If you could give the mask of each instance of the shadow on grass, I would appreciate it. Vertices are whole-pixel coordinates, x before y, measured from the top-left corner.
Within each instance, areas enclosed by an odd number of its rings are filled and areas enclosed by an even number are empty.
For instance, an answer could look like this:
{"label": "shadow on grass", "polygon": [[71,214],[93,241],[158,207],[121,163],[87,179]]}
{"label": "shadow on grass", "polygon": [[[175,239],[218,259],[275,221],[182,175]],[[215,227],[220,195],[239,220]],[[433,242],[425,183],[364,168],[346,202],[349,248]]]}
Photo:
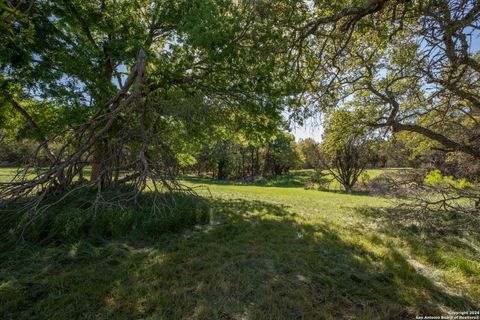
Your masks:
{"label": "shadow on grass", "polygon": [[0,319],[29,319],[34,318],[69,319],[105,318],[126,319],[148,318],[163,319],[317,319],[332,318],[403,319],[414,317],[416,313],[441,314],[441,306],[457,310],[469,310],[475,307],[467,298],[450,295],[418,273],[395,248],[389,248],[387,255],[379,255],[365,249],[362,245],[343,239],[326,225],[305,225],[285,207],[264,202],[237,200],[217,200],[212,203],[216,212],[214,222],[193,232],[179,234],[163,242],[141,244],[124,241],[112,241],[93,244],[86,241],[79,241],[58,246],[25,246],[0,254]]}
{"label": "shadow on grass", "polygon": [[[401,239],[406,242],[411,252],[415,255],[421,257],[431,265],[447,267],[453,268],[475,283],[480,283],[480,233],[478,231],[464,231],[462,226],[467,225],[470,227],[475,225],[475,220],[471,221],[465,219],[457,221],[459,227],[456,229],[451,225],[452,221],[446,220],[444,216],[439,213],[434,215],[429,216],[429,227],[422,227],[410,218],[405,219],[406,213],[411,218],[411,212],[405,209],[391,207],[385,208],[362,207],[355,210],[358,214],[374,220],[378,223],[378,231],[379,231],[391,237],[395,237]],[[446,230],[441,228],[448,226]]]}
{"label": "shadow on grass", "polygon": [[319,190],[319,191],[337,194],[349,195],[358,196],[372,196],[372,194],[371,193],[367,191],[357,190],[352,190],[351,192],[347,192],[343,190],[327,189],[321,189],[323,190]]}
{"label": "shadow on grass", "polygon": [[199,184],[212,185],[229,185],[248,186],[271,187],[298,188],[304,187],[305,183],[312,173],[308,171],[297,171],[273,177],[264,177],[259,179],[255,181],[243,180],[240,179],[236,180],[220,180],[206,177],[192,176],[183,176],[182,179],[191,183]]}

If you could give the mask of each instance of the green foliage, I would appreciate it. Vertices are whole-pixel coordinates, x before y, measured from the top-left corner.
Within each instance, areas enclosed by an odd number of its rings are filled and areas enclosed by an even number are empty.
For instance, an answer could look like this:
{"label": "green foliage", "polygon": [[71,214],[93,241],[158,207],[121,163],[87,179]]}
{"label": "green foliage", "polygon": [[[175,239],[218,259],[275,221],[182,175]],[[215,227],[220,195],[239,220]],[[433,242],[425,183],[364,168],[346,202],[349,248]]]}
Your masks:
{"label": "green foliage", "polygon": [[272,140],[267,147],[265,162],[264,167],[264,174],[268,174],[277,175],[288,172],[289,169],[293,167],[298,167],[300,162],[299,155],[295,147],[295,139],[293,135],[285,132],[278,132],[272,139]]}
{"label": "green foliage", "polygon": [[446,176],[442,175],[441,171],[437,169],[431,171],[425,176],[424,183],[430,186],[435,187],[451,188],[463,190],[469,188],[473,186],[473,184],[464,178],[460,179],[456,179],[452,176]]}
{"label": "green foliage", "polygon": [[365,114],[361,111],[353,111],[341,109],[332,112],[325,120],[325,128],[321,147],[323,152],[327,154],[334,154],[345,146],[351,138],[367,139],[367,130],[364,119]]}
{"label": "green foliage", "polygon": [[[9,25],[24,43],[5,37],[1,37],[0,61],[1,86],[2,90],[0,108],[7,108],[10,115],[0,125],[11,137],[39,143],[50,161],[51,171],[38,171],[45,176],[37,179],[20,194],[6,189],[4,198],[26,197],[35,193],[37,189],[56,189],[40,196],[45,198],[53,194],[65,193],[81,179],[83,166],[92,165],[91,184],[103,191],[130,183],[143,190],[149,181],[155,180],[161,188],[171,189],[180,168],[193,167],[198,161],[193,157],[204,147],[215,150],[210,155],[218,177],[240,176],[237,165],[227,166],[236,160],[231,150],[223,144],[224,136],[240,135],[249,141],[245,145],[258,145],[277,133],[282,109],[293,102],[285,97],[298,92],[287,57],[288,47],[284,31],[273,27],[271,19],[266,19],[251,1],[198,0],[167,1],[72,1],[31,1],[27,21],[13,15]],[[268,175],[287,171],[293,159],[277,150],[285,147],[277,141],[271,152],[277,168],[269,169]]]}
{"label": "green foliage", "polygon": [[36,146],[31,144],[25,143],[13,143],[5,140],[0,143],[0,164],[5,165],[10,164],[23,164],[22,162],[28,159],[28,158],[35,150]]}
{"label": "green foliage", "polygon": [[305,168],[313,169],[314,168],[318,168],[321,166],[319,156],[320,158],[320,154],[319,143],[310,138],[299,141],[298,148],[302,158],[302,162]]}
{"label": "green foliage", "polygon": [[[241,133],[232,134],[234,133],[217,132],[203,142],[202,148],[194,154],[196,160],[194,165],[186,166],[185,171],[194,171],[199,175],[211,172],[213,177],[220,179],[232,178],[236,179],[240,178],[245,179],[256,179],[261,176],[272,176],[287,173],[289,169],[295,168],[300,165],[300,161],[293,135],[285,132],[277,128],[272,135],[268,135],[267,132],[263,132],[263,141],[259,141],[252,136]],[[254,131],[249,134],[256,133]]]}
{"label": "green foliage", "polygon": [[329,170],[330,174],[341,184],[347,192],[351,192],[353,188],[364,171],[367,165],[371,163],[373,153],[371,151],[373,142],[362,120],[365,115],[361,112],[357,112],[341,109],[335,111],[327,118],[325,131],[318,158],[323,168]]}

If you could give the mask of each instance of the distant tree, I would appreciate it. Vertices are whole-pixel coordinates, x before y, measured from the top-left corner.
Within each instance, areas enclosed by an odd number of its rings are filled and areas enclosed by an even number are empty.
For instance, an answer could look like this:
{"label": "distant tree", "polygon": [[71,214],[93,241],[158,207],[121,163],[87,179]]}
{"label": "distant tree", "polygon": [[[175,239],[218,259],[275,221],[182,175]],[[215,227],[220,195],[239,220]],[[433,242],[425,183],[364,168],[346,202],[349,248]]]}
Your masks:
{"label": "distant tree", "polygon": [[302,157],[303,165],[305,169],[315,169],[320,166],[319,159],[319,143],[314,140],[310,138],[306,138],[308,139],[303,139],[299,141],[298,146],[299,151]]}
{"label": "distant tree", "polygon": [[265,158],[263,170],[263,175],[280,175],[289,171],[293,167],[297,166],[299,163],[299,155],[296,150],[295,145],[295,140],[293,135],[285,132],[279,132],[268,145],[265,152]]}
{"label": "distant tree", "polygon": [[344,110],[340,110],[334,112],[327,120],[322,144],[320,146],[319,161],[322,169],[328,170],[335,180],[339,182],[344,188],[346,192],[351,192],[360,177],[370,162],[371,164],[371,150],[372,140],[368,138],[368,133],[359,120],[359,115],[349,111]]}
{"label": "distant tree", "polygon": [[369,161],[368,158],[369,157],[368,142],[359,137],[349,137],[348,139],[340,144],[335,148],[334,153],[330,153],[334,150],[325,153],[324,161],[326,169],[330,172],[334,179],[338,181],[344,188],[346,192],[352,192],[354,187],[362,173],[364,172]]}
{"label": "distant tree", "polygon": [[199,175],[209,173],[213,178],[222,179],[241,179],[258,177],[262,175],[267,176],[279,175],[288,172],[289,169],[300,166],[300,159],[293,136],[278,129],[268,140],[262,143],[255,141],[248,141],[246,137],[237,133],[226,136],[216,138],[204,143],[201,149],[193,155],[196,160],[195,165],[190,167]]}

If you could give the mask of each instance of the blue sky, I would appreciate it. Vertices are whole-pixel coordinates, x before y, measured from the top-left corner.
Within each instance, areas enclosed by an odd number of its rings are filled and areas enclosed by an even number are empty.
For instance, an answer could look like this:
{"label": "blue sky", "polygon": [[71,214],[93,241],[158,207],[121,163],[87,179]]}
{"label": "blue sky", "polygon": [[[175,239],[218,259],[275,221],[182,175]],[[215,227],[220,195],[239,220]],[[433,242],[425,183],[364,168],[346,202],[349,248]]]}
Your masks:
{"label": "blue sky", "polygon": [[323,132],[323,128],[321,124],[319,119],[309,118],[305,121],[303,126],[296,125],[296,126],[292,125],[292,129],[291,133],[294,135],[297,142],[301,139],[312,138],[317,141],[321,141],[321,136]]}

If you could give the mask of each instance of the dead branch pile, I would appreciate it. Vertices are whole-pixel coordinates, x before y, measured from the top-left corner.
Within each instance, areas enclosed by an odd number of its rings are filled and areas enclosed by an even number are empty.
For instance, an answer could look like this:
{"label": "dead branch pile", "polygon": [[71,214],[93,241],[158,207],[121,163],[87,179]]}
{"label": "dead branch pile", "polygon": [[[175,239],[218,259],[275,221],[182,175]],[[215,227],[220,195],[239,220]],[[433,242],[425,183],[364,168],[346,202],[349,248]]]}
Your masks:
{"label": "dead branch pile", "polygon": [[425,183],[426,170],[411,170],[400,172],[384,174],[366,183],[366,189],[373,193],[391,197],[394,201],[395,206],[391,218],[403,222],[412,223],[424,229],[439,231],[471,231],[478,232],[480,225],[480,185],[473,183],[463,186],[453,183],[446,182],[435,184]]}

